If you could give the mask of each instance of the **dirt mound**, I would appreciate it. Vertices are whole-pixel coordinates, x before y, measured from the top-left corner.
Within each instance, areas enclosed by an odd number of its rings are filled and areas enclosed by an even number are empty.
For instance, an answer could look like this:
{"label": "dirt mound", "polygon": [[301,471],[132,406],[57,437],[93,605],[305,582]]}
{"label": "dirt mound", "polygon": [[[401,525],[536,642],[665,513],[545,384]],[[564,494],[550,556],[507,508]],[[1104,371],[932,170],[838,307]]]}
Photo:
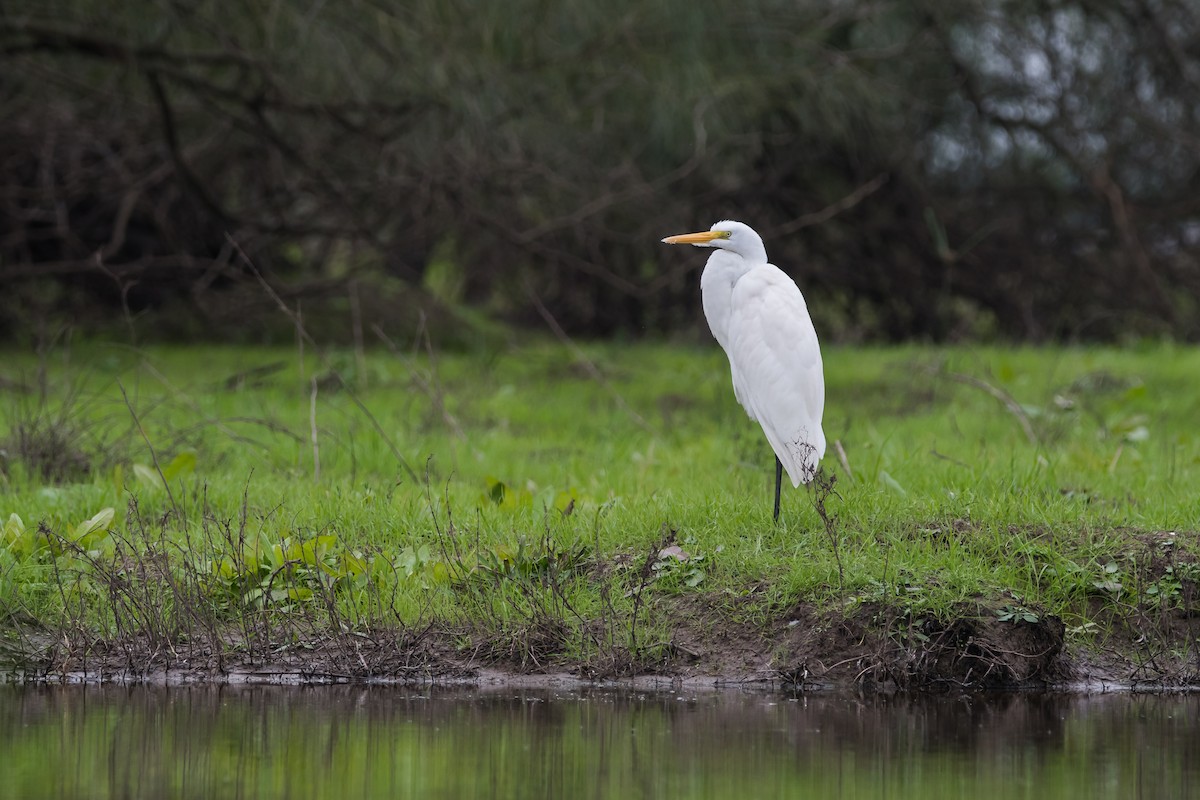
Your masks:
{"label": "dirt mound", "polygon": [[948,622],[929,617],[908,620],[897,610],[869,603],[851,613],[819,612],[807,605],[798,606],[760,631],[728,624],[706,627],[702,631],[682,630],[676,632],[679,650],[691,654],[688,663],[671,665],[684,674],[705,672],[724,675],[742,675],[745,679],[768,678],[798,685],[860,685],[874,688],[912,690],[1010,688],[1044,685],[1065,680],[1072,674],[1064,656],[1065,625],[1053,615],[1005,619],[992,609],[964,607]]}

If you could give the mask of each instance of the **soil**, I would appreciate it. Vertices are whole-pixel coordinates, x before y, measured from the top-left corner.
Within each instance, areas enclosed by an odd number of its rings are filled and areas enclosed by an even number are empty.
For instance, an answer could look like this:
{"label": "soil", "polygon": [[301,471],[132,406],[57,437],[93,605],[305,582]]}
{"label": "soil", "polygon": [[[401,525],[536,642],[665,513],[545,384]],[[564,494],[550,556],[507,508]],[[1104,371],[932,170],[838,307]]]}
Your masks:
{"label": "soil", "polygon": [[430,627],[420,631],[343,634],[246,645],[225,637],[214,643],[199,638],[168,644],[140,639],[75,646],[61,633],[24,639],[39,654],[8,673],[19,680],[83,682],[224,683],[422,683],[551,686],[603,683],[648,688],[751,686],[808,690],[859,690],[928,692],[995,690],[1178,690],[1198,685],[1198,648],[1200,615],[1177,614],[1154,620],[1111,624],[1102,640],[1068,642],[1064,622],[1051,615],[1007,621],[993,609],[965,606],[948,621],[906,618],[894,608],[865,604],[848,614],[799,605],[763,623],[736,619],[728,610],[694,597],[670,599],[670,618],[678,621],[668,641],[644,645],[642,654],[597,646],[584,656],[573,655],[549,632],[535,631],[523,637],[506,636],[500,648],[496,636]]}

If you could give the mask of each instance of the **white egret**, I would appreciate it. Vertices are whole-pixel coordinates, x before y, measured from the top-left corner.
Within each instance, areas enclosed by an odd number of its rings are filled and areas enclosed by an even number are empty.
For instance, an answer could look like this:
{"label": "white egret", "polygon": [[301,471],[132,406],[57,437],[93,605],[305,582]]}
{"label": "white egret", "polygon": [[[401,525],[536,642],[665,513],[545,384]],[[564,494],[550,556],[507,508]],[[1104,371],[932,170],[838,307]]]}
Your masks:
{"label": "white egret", "polygon": [[774,520],[779,518],[782,473],[785,468],[795,488],[812,480],[827,446],[821,423],[824,403],[824,378],[819,343],[803,296],[794,281],[780,269],[769,263],[762,239],[752,228],[740,222],[726,220],[714,224],[709,231],[670,236],[661,240],[668,244],[686,244],[717,249],[708,259],[700,279],[704,312],[712,333],[728,356],[735,395],[751,419],[759,422],[776,456]]}

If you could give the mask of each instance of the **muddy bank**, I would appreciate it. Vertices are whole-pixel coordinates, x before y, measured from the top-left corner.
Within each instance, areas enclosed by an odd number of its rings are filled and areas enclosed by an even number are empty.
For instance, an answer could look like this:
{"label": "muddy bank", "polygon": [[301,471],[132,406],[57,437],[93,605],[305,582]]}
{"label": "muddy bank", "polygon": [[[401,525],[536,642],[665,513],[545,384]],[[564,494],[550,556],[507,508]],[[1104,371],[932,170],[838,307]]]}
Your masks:
{"label": "muddy bank", "polygon": [[1007,616],[990,609],[966,608],[947,622],[929,618],[909,619],[882,605],[863,605],[850,614],[829,612],[802,604],[760,626],[716,618],[694,601],[674,609],[677,623],[668,639],[632,649],[616,646],[578,647],[549,631],[473,631],[430,625],[422,630],[356,632],[264,642],[240,640],[235,634],[199,636],[168,643],[142,636],[110,641],[82,641],[60,632],[23,635],[21,651],[10,649],[6,656],[8,679],[57,682],[322,684],[327,683],[428,683],[531,687],[615,684],[641,688],[757,687],[808,690],[848,689],[889,692],[931,692],[1001,690],[1062,690],[1183,689],[1199,685],[1196,648],[1200,619],[1180,617],[1169,631],[1137,630],[1126,626],[1092,642],[1068,642],[1066,626],[1054,615]]}

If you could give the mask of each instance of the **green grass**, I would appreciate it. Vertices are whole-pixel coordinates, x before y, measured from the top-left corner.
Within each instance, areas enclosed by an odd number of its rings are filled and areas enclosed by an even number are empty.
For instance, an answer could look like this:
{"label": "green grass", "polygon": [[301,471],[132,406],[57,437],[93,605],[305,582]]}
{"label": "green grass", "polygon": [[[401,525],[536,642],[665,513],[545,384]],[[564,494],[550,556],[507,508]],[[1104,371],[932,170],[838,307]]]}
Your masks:
{"label": "green grass", "polygon": [[[457,631],[459,645],[502,660],[584,662],[609,647],[643,650],[666,639],[677,622],[668,599],[695,595],[742,623],[761,624],[801,602],[842,614],[869,602],[944,619],[967,603],[996,610],[1059,615],[1082,643],[1111,632],[1114,612],[1179,609],[1192,603],[1200,478],[1200,352],[1166,343],[1129,348],[826,348],[826,432],[831,445],[823,465],[839,478],[828,501],[834,540],[814,508],[812,490],[786,490],[781,525],[771,523],[772,455],[760,431],[734,402],[724,358],[716,346],[604,345],[586,346],[584,360],[558,345],[535,344],[485,353],[307,354],[282,349],[77,347],[55,353],[42,365],[20,352],[4,354],[2,376],[29,388],[0,398],[0,522],[17,513],[25,524],[0,539],[0,608],[13,609],[10,626],[46,631],[68,623],[104,640],[130,634],[155,603],[168,607],[158,625],[167,640],[196,625],[177,608],[185,598],[200,604],[213,625],[246,626],[247,618],[327,620],[348,628],[433,624]],[[187,591],[120,571],[138,552],[147,564],[160,556]],[[669,530],[690,560],[649,558]],[[48,449],[66,482],[50,481],[30,460]],[[89,532],[79,524],[107,508],[116,510],[110,526]],[[141,601],[123,600],[113,586],[141,585]],[[281,368],[260,378],[233,377],[269,363]],[[831,443],[842,443],[852,475],[847,475]],[[1020,414],[994,394],[1012,397]]]}

